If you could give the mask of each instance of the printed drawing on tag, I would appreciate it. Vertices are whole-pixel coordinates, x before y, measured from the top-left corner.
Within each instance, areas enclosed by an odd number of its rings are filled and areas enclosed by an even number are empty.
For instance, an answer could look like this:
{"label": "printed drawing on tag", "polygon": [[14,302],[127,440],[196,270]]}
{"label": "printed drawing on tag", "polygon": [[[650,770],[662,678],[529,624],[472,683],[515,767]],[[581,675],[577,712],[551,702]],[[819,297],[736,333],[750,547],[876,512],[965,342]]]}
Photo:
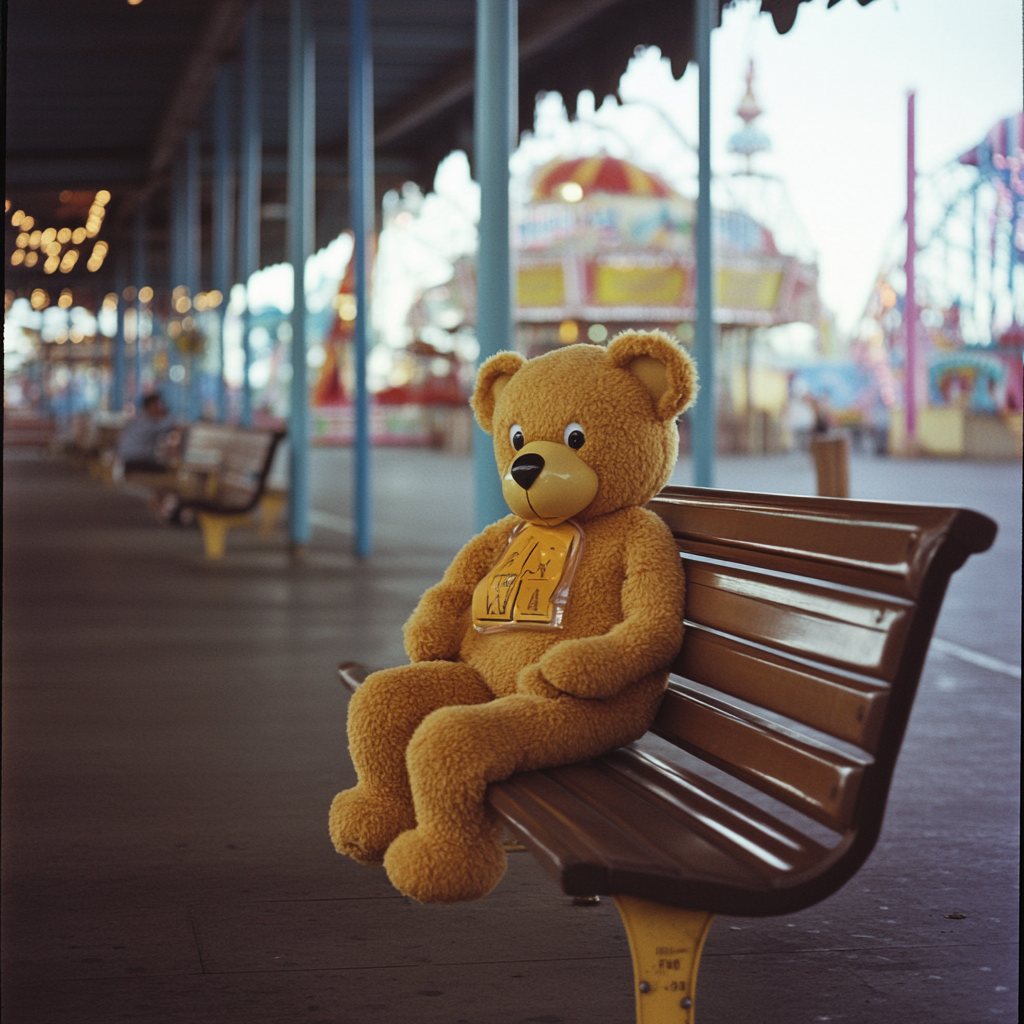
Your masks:
{"label": "printed drawing on tag", "polygon": [[509,601],[516,591],[516,585],[519,578],[517,574],[495,574],[492,578],[490,591],[488,592],[486,609],[489,616],[506,616]]}
{"label": "printed drawing on tag", "polygon": [[[544,580],[552,558],[541,562],[536,542],[527,551],[517,573],[516,564],[523,553],[514,549],[509,555],[496,569],[493,573],[487,599],[487,615],[504,617],[509,614],[509,601],[515,598],[527,580],[535,577]],[[539,601],[539,590],[535,589],[528,606],[529,611],[537,612]],[[535,563],[530,566],[535,554],[538,554]]]}
{"label": "printed drawing on tag", "polygon": [[473,596],[473,617],[476,628],[485,631],[495,628],[511,628],[515,626],[559,628],[568,589],[582,546],[582,533],[575,524],[566,523],[552,528],[527,524],[515,531],[497,565],[479,583]]}

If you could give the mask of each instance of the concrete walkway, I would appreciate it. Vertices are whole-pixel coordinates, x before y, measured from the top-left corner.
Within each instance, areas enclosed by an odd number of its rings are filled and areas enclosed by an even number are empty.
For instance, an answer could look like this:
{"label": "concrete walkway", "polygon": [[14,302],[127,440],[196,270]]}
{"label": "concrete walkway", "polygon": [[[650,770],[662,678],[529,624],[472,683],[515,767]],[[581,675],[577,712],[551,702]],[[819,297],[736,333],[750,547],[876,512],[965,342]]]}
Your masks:
{"label": "concrete walkway", "polygon": [[[360,1024],[378,1021],[424,1024],[625,1024],[634,1019],[629,949],[613,906],[573,907],[525,854],[511,856],[508,876],[487,900],[455,907],[423,907],[396,894],[380,869],[364,869],[332,852],[325,816],[332,794],[353,781],[344,738],[345,698],[332,669],[342,657],[380,666],[402,662],[400,624],[470,531],[470,462],[430,452],[382,451],[375,454],[378,550],[367,565],[350,557],[347,451],[314,453],[316,531],[307,562],[291,565],[280,538],[232,533],[223,564],[204,562],[198,532],[159,527],[140,502],[50,462],[5,459],[4,766],[4,1024],[181,1024]],[[1020,465],[890,461],[862,458],[852,466],[854,496],[966,504],[997,518],[1001,529],[994,550],[969,562],[951,584],[894,784],[886,826],[872,859],[846,888],[817,908],[776,919],[718,919],[706,947],[698,993],[699,1024],[822,1021],[940,1024],[1016,1019],[1016,919],[1021,527]],[[814,484],[806,457],[722,460],[720,486],[808,493]]]}

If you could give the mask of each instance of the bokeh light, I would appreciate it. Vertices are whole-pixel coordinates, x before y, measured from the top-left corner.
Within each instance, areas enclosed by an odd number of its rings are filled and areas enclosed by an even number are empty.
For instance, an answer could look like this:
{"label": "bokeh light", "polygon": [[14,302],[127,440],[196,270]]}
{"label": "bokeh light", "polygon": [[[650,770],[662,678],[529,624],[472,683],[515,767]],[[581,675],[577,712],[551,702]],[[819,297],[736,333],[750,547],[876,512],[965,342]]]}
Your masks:
{"label": "bokeh light", "polygon": [[579,328],[577,323],[572,320],[565,320],[560,323],[558,330],[558,337],[560,342],[564,344],[570,344],[577,340],[579,333]]}

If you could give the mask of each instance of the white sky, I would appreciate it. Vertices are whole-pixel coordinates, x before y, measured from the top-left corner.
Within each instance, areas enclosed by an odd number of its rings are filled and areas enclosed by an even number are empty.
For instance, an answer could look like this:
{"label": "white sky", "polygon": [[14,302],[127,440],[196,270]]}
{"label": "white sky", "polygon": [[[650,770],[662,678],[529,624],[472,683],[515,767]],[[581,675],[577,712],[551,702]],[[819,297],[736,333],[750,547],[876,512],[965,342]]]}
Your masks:
{"label": "white sky", "polygon": [[[801,4],[795,26],[786,36],[778,36],[768,15],[759,15],[757,0],[740,0],[712,35],[712,142],[716,173],[740,169],[740,159],[726,150],[728,139],[742,125],[734,112],[744,91],[747,62],[753,56],[756,66],[755,94],[764,113],[758,123],[771,139],[772,151],[755,159],[757,169],[780,176],[819,256],[822,298],[836,314],[840,331],[849,331],[859,319],[887,243],[905,211],[906,93],[917,90],[917,163],[919,174],[935,170],[978,142],[996,121],[1022,108],[1022,10],[1020,0],[876,0],[866,8],[847,0],[828,11],[825,0]],[[612,130],[567,134],[559,129],[556,116],[538,118],[538,137],[522,146],[513,163],[514,178],[552,156],[560,143],[566,157],[602,144],[611,154],[627,156],[665,175],[671,183],[691,194],[696,161],[655,116],[636,103],[656,103],[691,141],[696,143],[698,75],[693,65],[680,82],[673,82],[664,63],[649,56],[632,63],[620,89],[628,110],[607,103],[592,117]]]}

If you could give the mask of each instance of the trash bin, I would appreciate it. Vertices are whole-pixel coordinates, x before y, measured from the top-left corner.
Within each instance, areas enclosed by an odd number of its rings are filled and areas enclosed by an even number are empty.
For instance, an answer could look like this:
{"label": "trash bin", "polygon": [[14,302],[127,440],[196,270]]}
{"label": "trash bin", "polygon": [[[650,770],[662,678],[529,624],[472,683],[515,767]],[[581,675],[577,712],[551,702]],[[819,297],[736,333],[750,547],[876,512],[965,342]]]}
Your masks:
{"label": "trash bin", "polygon": [[849,497],[849,455],[850,445],[849,436],[843,433],[832,432],[813,436],[811,440],[811,453],[814,459],[817,483],[817,494],[821,496],[842,497]]}

